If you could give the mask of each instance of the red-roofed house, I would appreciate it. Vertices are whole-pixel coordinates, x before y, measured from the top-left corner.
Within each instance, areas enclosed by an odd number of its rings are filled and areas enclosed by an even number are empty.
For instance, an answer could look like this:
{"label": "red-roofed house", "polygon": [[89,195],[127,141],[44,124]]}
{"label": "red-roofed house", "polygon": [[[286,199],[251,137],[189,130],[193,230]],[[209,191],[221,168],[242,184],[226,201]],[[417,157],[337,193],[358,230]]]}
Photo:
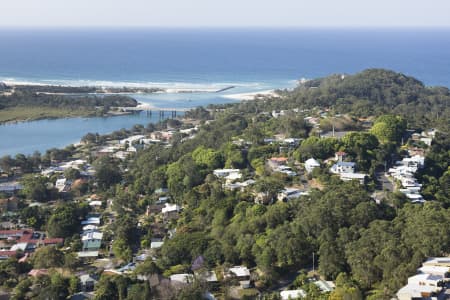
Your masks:
{"label": "red-roofed house", "polygon": [[0,260],[5,260],[16,255],[17,253],[17,251],[0,251]]}
{"label": "red-roofed house", "polygon": [[19,230],[0,230],[0,239],[21,239],[25,234],[25,238],[30,235],[32,235],[33,231],[32,229],[23,229]]}

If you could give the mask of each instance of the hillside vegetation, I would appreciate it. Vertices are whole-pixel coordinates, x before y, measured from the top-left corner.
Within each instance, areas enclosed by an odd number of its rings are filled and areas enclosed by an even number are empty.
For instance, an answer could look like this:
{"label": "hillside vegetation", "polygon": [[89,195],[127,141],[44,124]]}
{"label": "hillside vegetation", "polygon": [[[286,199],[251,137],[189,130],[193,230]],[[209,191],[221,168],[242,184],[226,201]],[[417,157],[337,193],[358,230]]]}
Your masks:
{"label": "hillside vegetation", "polygon": [[263,101],[249,101],[236,107],[236,110],[249,112],[298,108],[306,109],[315,107],[332,108],[338,113],[348,113],[356,117],[378,116],[386,113],[399,115],[408,118],[408,124],[410,128],[420,128],[432,126],[444,128],[448,128],[450,120],[450,90],[445,87],[428,87],[418,80],[400,73],[382,69],[369,69],[353,75],[344,75],[338,74],[301,83],[293,91],[278,91],[283,97],[282,101],[274,98]]}

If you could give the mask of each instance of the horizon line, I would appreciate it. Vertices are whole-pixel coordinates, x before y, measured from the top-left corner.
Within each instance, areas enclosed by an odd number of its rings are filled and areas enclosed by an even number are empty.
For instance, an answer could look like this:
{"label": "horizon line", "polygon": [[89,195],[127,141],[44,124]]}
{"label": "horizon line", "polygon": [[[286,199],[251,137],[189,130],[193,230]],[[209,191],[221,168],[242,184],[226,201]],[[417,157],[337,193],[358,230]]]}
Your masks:
{"label": "horizon line", "polygon": [[0,30],[22,29],[25,30],[55,30],[98,29],[126,30],[135,29],[160,29],[183,30],[243,30],[248,29],[253,30],[257,29],[266,30],[311,30],[315,29],[336,30],[348,29],[355,30],[375,30],[400,29],[423,30],[450,29],[450,25],[437,26],[431,25],[396,25],[390,26],[380,25],[376,26],[362,25],[345,25],[323,26],[316,26],[312,25],[306,26],[265,26],[261,25],[243,26],[165,26],[143,25],[128,25],[124,26],[102,25],[83,25],[79,26],[71,25],[57,26],[35,25],[22,25],[18,26],[12,25],[0,25]]}

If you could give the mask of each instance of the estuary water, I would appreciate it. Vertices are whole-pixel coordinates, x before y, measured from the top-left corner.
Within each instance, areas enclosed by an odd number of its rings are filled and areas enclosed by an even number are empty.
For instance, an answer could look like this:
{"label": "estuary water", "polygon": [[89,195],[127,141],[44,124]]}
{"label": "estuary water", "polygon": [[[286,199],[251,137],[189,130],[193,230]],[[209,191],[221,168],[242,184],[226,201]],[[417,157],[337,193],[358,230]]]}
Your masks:
{"label": "estuary water", "polygon": [[[43,84],[162,87],[170,92],[161,94],[133,95],[138,101],[149,104],[157,108],[184,108],[210,104],[236,102],[229,95],[280,88],[293,88],[299,79],[320,77],[335,73],[355,73],[367,68],[386,68],[412,75],[427,84],[450,86],[450,29],[382,29],[342,29],[338,30],[320,29],[301,30],[297,29],[141,29],[124,30],[120,29],[97,30],[77,29],[54,30],[0,29],[0,81]],[[77,142],[88,132],[106,133],[133,125],[159,121],[156,116],[149,117],[145,113],[106,118],[78,118],[38,121],[0,125],[0,155],[23,153],[28,154]],[[220,89],[229,86],[235,87],[221,93],[206,92]],[[180,89],[203,92],[176,93]]]}

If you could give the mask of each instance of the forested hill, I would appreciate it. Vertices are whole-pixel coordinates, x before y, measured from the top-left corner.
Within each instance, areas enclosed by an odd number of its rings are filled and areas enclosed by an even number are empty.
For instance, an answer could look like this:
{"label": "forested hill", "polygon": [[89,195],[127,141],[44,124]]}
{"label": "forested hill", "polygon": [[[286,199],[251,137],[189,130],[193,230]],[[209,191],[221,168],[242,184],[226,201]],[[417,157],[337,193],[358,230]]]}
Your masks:
{"label": "forested hill", "polygon": [[257,103],[246,103],[249,110],[255,109],[255,104],[261,110],[320,107],[325,108],[334,108],[337,113],[349,113],[357,117],[377,116],[387,113],[391,113],[407,117],[410,127],[426,127],[433,126],[440,127],[447,126],[450,119],[450,90],[445,87],[428,87],[418,80],[400,73],[382,69],[368,69],[354,75],[346,75],[338,74],[302,82],[293,91],[280,91],[283,96],[282,101],[275,99]]}

